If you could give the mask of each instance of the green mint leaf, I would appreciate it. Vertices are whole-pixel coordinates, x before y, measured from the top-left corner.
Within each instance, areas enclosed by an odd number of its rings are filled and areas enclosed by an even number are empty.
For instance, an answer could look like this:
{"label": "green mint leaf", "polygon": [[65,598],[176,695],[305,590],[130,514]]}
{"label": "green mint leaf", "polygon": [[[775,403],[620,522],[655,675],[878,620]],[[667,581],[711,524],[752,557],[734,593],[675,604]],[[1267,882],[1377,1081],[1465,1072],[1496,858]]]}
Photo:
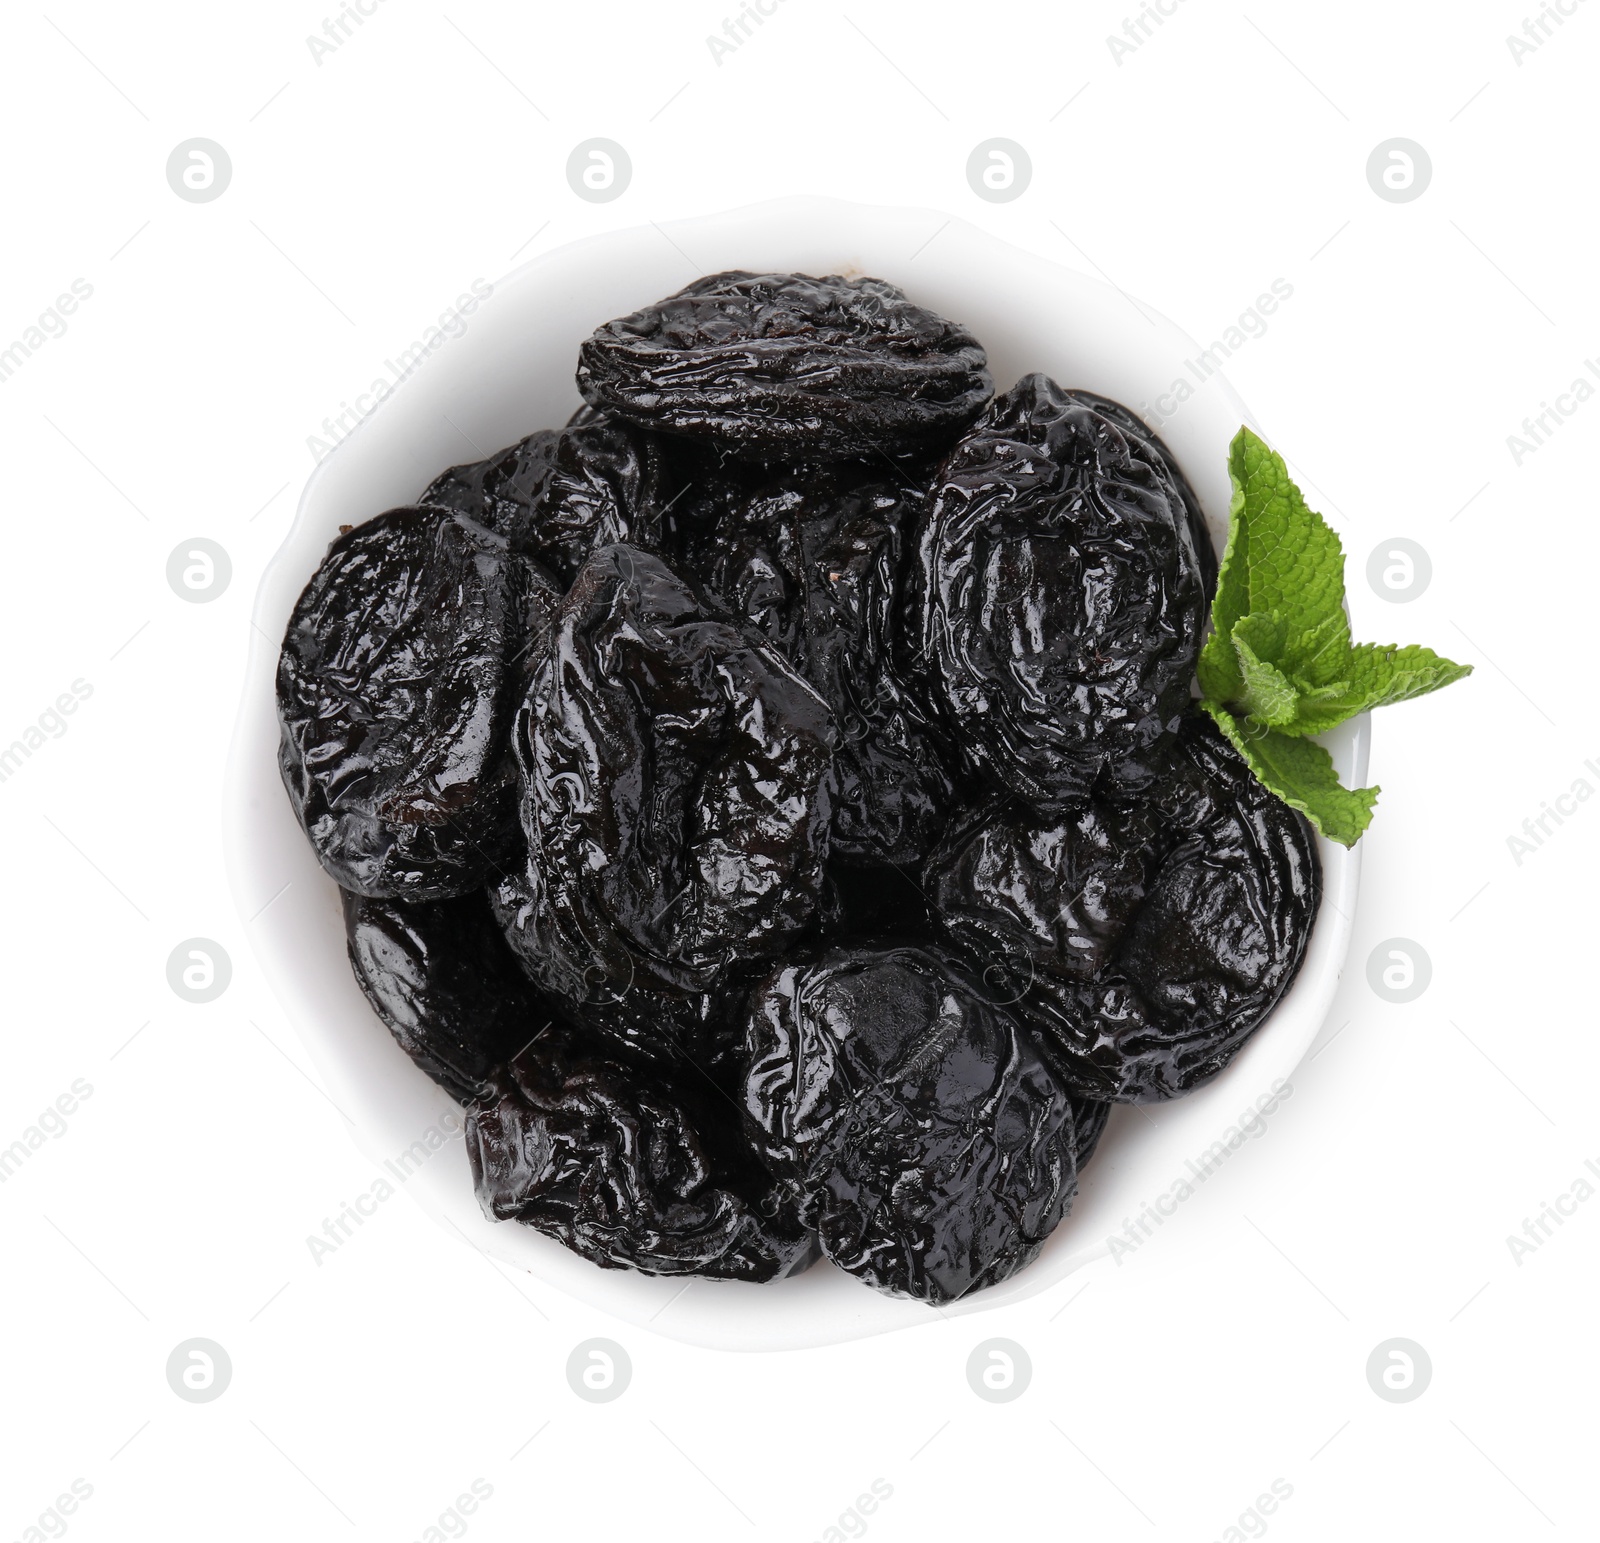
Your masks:
{"label": "green mint leaf", "polygon": [[1308,506],[1289,475],[1284,460],[1246,427],[1241,429],[1230,450],[1230,473],[1243,492],[1245,517],[1249,525],[1247,613],[1272,609],[1283,615],[1292,647],[1295,640],[1343,614],[1343,550],[1337,534]]}
{"label": "green mint leaf", "polygon": [[1348,790],[1339,783],[1328,752],[1311,739],[1363,711],[1438,690],[1472,671],[1419,646],[1352,645],[1344,604],[1344,554],[1337,534],[1305,502],[1281,458],[1247,428],[1241,428],[1230,448],[1230,528],[1212,608],[1213,630],[1200,651],[1197,670],[1204,706],[1262,784],[1333,840],[1352,846],[1367,827],[1379,792],[1377,787]]}
{"label": "green mint leaf", "polygon": [[1281,612],[1269,609],[1253,611],[1240,619],[1233,627],[1232,639],[1236,647],[1242,642],[1257,658],[1276,663],[1283,660],[1286,653],[1289,633],[1287,620]]}
{"label": "green mint leaf", "polygon": [[1348,630],[1343,615],[1343,551],[1337,535],[1305,502],[1282,458],[1246,427],[1241,429],[1230,447],[1229,466],[1232,488],[1229,541],[1222,560],[1213,611],[1214,633],[1200,653],[1199,676],[1205,696],[1238,704],[1244,684],[1242,667],[1231,643],[1239,620],[1263,612],[1277,612],[1285,630],[1280,652],[1265,659],[1287,675],[1303,677],[1313,687],[1341,678],[1341,642],[1348,647]]}
{"label": "green mint leaf", "polygon": [[1268,661],[1281,652],[1285,628],[1277,612],[1244,616],[1235,626],[1231,640],[1242,684],[1235,704],[1252,719],[1274,727],[1291,725],[1296,721],[1301,694],[1299,686]]}
{"label": "green mint leaf", "polygon": [[1353,846],[1369,825],[1380,788],[1347,789],[1339,782],[1328,752],[1314,741],[1246,723],[1209,699],[1202,703],[1261,783],[1285,803],[1305,815],[1319,832],[1341,845]]}
{"label": "green mint leaf", "polygon": [[1368,692],[1362,708],[1377,707],[1411,699],[1442,688],[1472,673],[1473,666],[1457,664],[1420,645],[1389,645],[1361,644],[1351,648],[1350,678]]}
{"label": "green mint leaf", "polygon": [[1472,666],[1457,664],[1420,645],[1396,646],[1362,644],[1349,649],[1345,665],[1345,680],[1301,696],[1292,722],[1285,725],[1287,733],[1318,734],[1363,711],[1414,698],[1440,689],[1472,673]]}
{"label": "green mint leaf", "polygon": [[1339,607],[1320,623],[1304,632],[1296,642],[1292,664],[1286,661],[1296,678],[1312,691],[1340,680],[1345,674],[1351,646],[1349,626],[1343,603],[1343,588],[1341,583]]}

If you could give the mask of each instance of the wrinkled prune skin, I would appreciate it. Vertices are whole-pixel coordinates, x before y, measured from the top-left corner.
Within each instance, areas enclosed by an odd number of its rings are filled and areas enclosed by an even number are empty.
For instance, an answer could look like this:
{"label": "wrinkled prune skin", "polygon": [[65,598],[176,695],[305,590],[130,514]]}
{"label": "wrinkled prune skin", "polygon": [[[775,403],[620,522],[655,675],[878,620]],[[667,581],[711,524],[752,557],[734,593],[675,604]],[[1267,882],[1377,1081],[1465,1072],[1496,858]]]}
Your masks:
{"label": "wrinkled prune skin", "polygon": [[893,655],[906,528],[918,514],[924,492],[893,466],[845,464],[791,471],[741,500],[729,500],[716,524],[689,536],[685,561],[738,617],[749,620],[815,688],[831,710],[838,733],[833,767],[831,849],[838,858],[865,863],[917,864],[944,823],[955,800],[955,783],[929,714],[902,680]]}
{"label": "wrinkled prune skin", "polygon": [[668,464],[662,444],[632,425],[585,407],[560,431],[539,431],[483,462],[448,469],[422,496],[463,511],[505,536],[514,550],[538,561],[567,587],[592,550],[604,544],[627,541],[656,552],[664,545],[663,514],[670,501]]}
{"label": "wrinkled prune skin", "polygon": [[1076,1136],[1070,1098],[1051,1076],[1023,1028],[1006,1010],[992,1006],[955,958],[930,948],[832,948],[814,961],[781,965],[752,995],[745,1102],[747,1126],[765,1162],[835,1264],[881,1290],[942,1305],[1000,1281],[1031,1262],[1068,1209],[1076,1187]]}
{"label": "wrinkled prune skin", "polygon": [[531,510],[542,501],[561,432],[554,430],[539,430],[483,461],[450,467],[430,484],[417,501],[421,504],[451,508],[467,514],[517,545]]}
{"label": "wrinkled prune skin", "polygon": [[558,596],[549,578],[496,534],[459,512],[417,506],[387,512],[336,539],[298,601],[285,636],[276,678],[282,775],[295,811],[323,867],[343,889],[366,895],[411,900],[440,899],[478,889],[512,857],[520,843],[509,729],[528,678],[532,646],[547,625]]}
{"label": "wrinkled prune skin", "polygon": [[514,1056],[551,1017],[508,947],[482,893],[416,904],[342,893],[349,959],[356,979],[373,1010],[416,1065],[463,1104],[486,1093],[495,1070]]}
{"label": "wrinkled prune skin", "polygon": [[909,577],[907,646],[974,768],[1000,787],[1044,809],[1091,797],[1136,794],[1148,789],[1189,697],[1205,615],[1205,593],[1184,499],[1146,438],[1127,432],[1091,403],[1035,373],[1000,398],[946,457],[936,476]]}
{"label": "wrinkled prune skin", "polygon": [[668,500],[666,464],[661,444],[629,423],[602,414],[565,429],[557,443],[542,500],[536,503],[519,544],[569,584],[594,549],[624,541],[651,551],[662,550],[662,512]]}
{"label": "wrinkled prune skin", "polygon": [[1142,901],[1168,838],[1159,816],[1148,806],[1119,807],[1100,802],[1086,802],[1062,813],[1042,815],[1015,799],[993,808],[980,807],[952,828],[924,865],[923,884],[944,936],[977,963],[1000,961],[1030,981],[1038,971],[1080,980],[1091,978],[1102,968]]}
{"label": "wrinkled prune skin", "polygon": [[711,532],[735,515],[773,475],[768,469],[738,461],[719,452],[714,446],[664,435],[656,437],[666,464],[667,498],[662,521],[666,531],[662,555],[699,582],[706,581],[702,569],[714,555]]}
{"label": "wrinkled prune skin", "polygon": [[773,957],[812,927],[821,895],[830,809],[828,783],[834,735],[825,703],[780,657],[658,558],[628,545],[599,549],[584,566],[556,617],[513,737],[522,769],[521,820],[529,848],[527,926],[518,950],[544,989],[572,1006],[618,998],[638,987],[683,996],[710,991],[739,963]]}
{"label": "wrinkled prune skin", "polygon": [[[743,1040],[743,1002],[755,975],[732,967],[708,992],[689,993],[659,989],[638,981],[606,980],[599,969],[585,975],[583,995],[544,994],[543,998],[565,1022],[609,1040],[640,1057],[697,1068],[720,1086],[731,1090],[737,1078],[733,1059]],[[535,892],[525,863],[507,871],[486,893],[490,912],[512,954],[529,980],[550,977],[537,952],[542,931],[534,914]]]}
{"label": "wrinkled prune skin", "polygon": [[1040,972],[1019,1002],[1057,1074],[1081,1096],[1125,1102],[1163,1100],[1193,1091],[1223,1069],[1279,1001],[1300,967],[1319,907],[1322,876],[1308,823],[1263,786],[1207,717],[1197,712],[1187,717],[1152,803],[1168,827],[1169,847],[1106,964],[1088,981]]}
{"label": "wrinkled prune skin", "polygon": [[1075,1152],[1077,1169],[1080,1175],[1094,1153],[1106,1128],[1112,1105],[1108,1102],[1072,1096],[1076,1141]]}
{"label": "wrinkled prune skin", "polygon": [[622,1053],[589,1045],[569,1026],[557,1025],[540,1035],[506,1067],[493,1093],[468,1109],[465,1137],[479,1200],[490,1219],[522,1221],[604,1268],[632,1268],[650,1274],[765,1281],[803,1271],[816,1257],[814,1240],[738,1136],[738,1111],[721,1097],[654,1064],[642,1067]]}
{"label": "wrinkled prune skin", "polygon": [[1149,454],[1159,460],[1181,497],[1191,538],[1198,561],[1204,593],[1208,609],[1217,587],[1219,558],[1206,518],[1191,484],[1167,445],[1152,429],[1125,407],[1110,399],[1083,390],[1072,390],[1064,394],[1087,404],[1112,421],[1132,439],[1143,440]]}
{"label": "wrinkled prune skin", "polygon": [[748,460],[807,464],[864,455],[875,450],[938,446],[973,421],[993,393],[983,349],[967,330],[911,303],[898,288],[879,280],[731,271],[698,279],[675,295],[599,328],[582,346],[576,381],[586,401],[652,430],[706,440]]}

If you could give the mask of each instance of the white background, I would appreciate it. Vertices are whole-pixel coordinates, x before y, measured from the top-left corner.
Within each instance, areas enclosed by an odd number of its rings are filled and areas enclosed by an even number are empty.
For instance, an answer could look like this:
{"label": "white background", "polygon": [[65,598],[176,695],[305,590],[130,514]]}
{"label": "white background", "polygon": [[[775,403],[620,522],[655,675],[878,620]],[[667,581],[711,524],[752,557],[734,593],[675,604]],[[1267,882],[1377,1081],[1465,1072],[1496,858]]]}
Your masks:
{"label": "white background", "polygon": [[[82,1078],[94,1091],[1,1187],[0,1540],[22,1539],[76,1478],[93,1492],[64,1522],[77,1538],[419,1539],[477,1478],[493,1495],[465,1520],[469,1537],[823,1538],[831,1525],[888,1539],[1042,1530],[1094,1540],[1397,1537],[1591,1536],[1599,1203],[1583,1203],[1519,1262],[1506,1242],[1600,1159],[1595,1119],[1594,886],[1600,803],[1584,803],[1519,863],[1507,841],[1595,763],[1593,402],[1517,465],[1506,440],[1600,355],[1594,286],[1593,89],[1600,7],[1584,5],[1517,62],[1525,1],[1320,7],[1187,1],[1118,63],[1107,44],[1134,6],[990,4],[938,19],[927,5],[789,0],[719,64],[708,47],[723,5],[383,4],[320,64],[306,45],[328,8],[64,3],[5,20],[2,349],[80,277],[94,294],[0,386],[6,540],[0,744],[25,733],[77,679],[93,693],[0,788],[7,913],[1,1147]],[[1349,968],[1327,1027],[1268,1132],[1121,1266],[1104,1262],[1017,1308],[818,1351],[721,1355],[626,1326],[454,1243],[400,1195],[318,1267],[304,1240],[374,1178],[257,968],[221,868],[218,815],[256,584],[314,463],[306,441],[470,284],[581,235],[804,191],[944,209],[1137,295],[1208,342],[1281,277],[1294,294],[1227,372],[1346,542],[1356,635],[1426,643],[1479,667],[1467,684],[1378,716],[1372,772],[1382,786]],[[567,1388],[567,1353],[597,1334],[626,1345],[634,1381],[619,1400],[591,1406]],[[634,181],[614,203],[586,204],[566,184],[567,152],[597,134],[629,149]],[[1013,203],[983,203],[964,177],[969,150],[997,134],[1028,147],[1034,181]],[[229,990],[199,1007],[168,989],[167,955],[190,936],[216,938],[234,959]],[[993,1335],[1027,1347],[1034,1380],[1014,1403],[984,1403],[966,1385],[967,1355]],[[214,203],[182,202],[165,181],[168,152],[195,135],[226,146],[234,179]],[[191,1405],[167,1387],[168,1352],[195,1335],[226,1346],[234,1377],[218,1401]],[[228,551],[234,576],[214,604],[184,604],[165,581],[168,553],[198,535]],[[1394,135],[1427,147],[1434,179],[1417,201],[1386,203],[1367,184],[1368,152]],[[1422,1398],[1392,1405],[1367,1386],[1368,1353],[1396,1335],[1425,1346],[1434,1374]],[[1399,535],[1427,549],[1433,582],[1413,604],[1391,604],[1365,582],[1367,554]],[[1368,988],[1367,955],[1395,936],[1421,943],[1434,967],[1426,993],[1396,1006]],[[846,1514],[875,1478],[893,1491],[869,1517]],[[1248,1513],[1276,1479],[1293,1492],[1270,1516]]]}

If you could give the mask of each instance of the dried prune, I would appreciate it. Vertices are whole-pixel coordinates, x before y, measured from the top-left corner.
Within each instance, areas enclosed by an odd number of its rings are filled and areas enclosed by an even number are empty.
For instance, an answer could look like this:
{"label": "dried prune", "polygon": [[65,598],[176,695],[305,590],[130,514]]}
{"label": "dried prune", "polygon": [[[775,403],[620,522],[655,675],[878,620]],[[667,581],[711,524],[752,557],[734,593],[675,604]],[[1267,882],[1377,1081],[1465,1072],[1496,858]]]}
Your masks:
{"label": "dried prune", "polygon": [[744,1108],[758,1151],[836,1265],[883,1290],[942,1304],[1003,1279],[1031,1262],[1069,1207],[1076,1187],[1076,1136],[1070,1098],[1051,1076],[1021,1025],[1003,1009],[990,1005],[960,963],[936,950],[900,946],[885,950],[836,948],[809,962],[783,964],[752,995]]}
{"label": "dried prune", "polygon": [[696,280],[672,297],[600,327],[582,346],[576,381],[586,400],[648,428],[702,439],[754,460],[808,463],[859,456],[875,450],[933,446],[953,436],[976,416],[993,392],[983,349],[968,331],[909,301],[898,288],[879,280],[730,271]]}
{"label": "dried prune", "polygon": [[451,508],[467,514],[511,541],[519,537],[533,507],[542,501],[560,431],[541,429],[483,461],[452,466],[434,480],[417,500],[419,504]]}
{"label": "dried prune", "polygon": [[624,1054],[586,1046],[579,1032],[560,1024],[541,1034],[508,1064],[492,1094],[468,1109],[466,1141],[480,1203],[492,1219],[522,1221],[603,1267],[758,1281],[794,1274],[815,1260],[815,1241],[738,1135],[738,1110],[713,1091],[691,1084],[658,1064],[636,1064]]}
{"label": "dried prune", "polygon": [[613,999],[636,986],[682,995],[708,991],[738,962],[774,956],[810,926],[820,898],[829,814],[828,775],[834,736],[825,704],[782,659],[659,559],[634,547],[612,544],[591,556],[559,610],[514,736],[523,768],[522,822],[529,848],[527,925],[519,949],[531,972],[554,996],[572,1005]]}
{"label": "dried prune", "polygon": [[481,893],[415,904],[343,893],[348,953],[358,983],[371,1006],[412,1061],[463,1104],[486,1092],[493,1072],[518,1052],[549,1020],[550,1014],[520,969]]}
{"label": "dried prune", "polygon": [[592,550],[604,544],[625,541],[656,551],[662,544],[662,514],[668,502],[666,467],[661,446],[650,435],[612,417],[583,408],[561,432],[539,431],[482,463],[450,468],[423,494],[423,502],[436,500],[468,513],[507,537],[514,550],[536,559],[567,585]]}
{"label": "dried prune", "polygon": [[[599,968],[585,974],[583,994],[547,994],[543,997],[565,1020],[614,1041],[643,1056],[698,1069],[720,1084],[731,1082],[730,1058],[744,1036],[742,1018],[734,1009],[751,983],[751,976],[732,968],[706,992],[683,992],[660,989],[635,979],[607,979]],[[543,932],[535,918],[535,890],[526,862],[508,870],[487,893],[491,913],[512,953],[529,980],[552,978],[538,954]]]}
{"label": "dried prune", "polygon": [[1118,426],[1131,438],[1143,442],[1148,454],[1159,460],[1182,500],[1192,542],[1197,556],[1204,591],[1208,604],[1217,587],[1219,559],[1206,518],[1191,484],[1167,445],[1148,425],[1119,403],[1088,391],[1074,390],[1070,395],[1091,406]]}
{"label": "dried prune", "polygon": [[610,543],[624,542],[657,551],[662,541],[661,516],[667,500],[663,453],[656,441],[627,422],[603,416],[565,429],[557,445],[543,499],[535,508],[532,524],[520,539],[521,545],[569,583],[592,551]]}
{"label": "dried prune", "polygon": [[737,616],[750,620],[817,690],[832,712],[838,733],[833,769],[831,847],[835,856],[851,861],[915,865],[949,815],[955,784],[928,714],[901,679],[892,653],[905,527],[919,510],[923,490],[890,468],[849,463],[786,473],[741,501],[730,501],[716,524],[689,537],[686,560]]}
{"label": "dried prune", "polygon": [[1146,790],[1188,699],[1205,613],[1201,573],[1183,497],[1147,440],[1125,431],[1091,402],[1035,373],[1000,398],[940,464],[923,521],[908,589],[911,649],[975,769],[1026,800],[1049,808],[1101,793],[1124,794]]}
{"label": "dried prune", "polygon": [[1040,970],[1074,979],[1090,978],[1101,968],[1143,899],[1166,838],[1160,818],[1148,807],[1121,808],[1092,801],[1055,815],[1042,815],[1013,799],[993,809],[980,808],[955,825],[928,859],[922,879],[938,924],[948,938],[977,962],[999,961],[1029,980]]}
{"label": "dried prune", "polygon": [[1168,849],[1109,958],[1091,979],[1070,979],[1040,971],[1017,1004],[1033,1025],[1050,1063],[1075,1092],[1093,1098],[1137,1102],[1176,1097],[1203,1084],[1225,1067],[1286,991],[1301,964],[1320,901],[1320,868],[1307,822],[1261,785],[1207,717],[1196,712],[1187,718],[1152,802],[1168,828]]}
{"label": "dried prune", "polygon": [[1105,1130],[1112,1106],[1109,1102],[1072,1096],[1076,1142],[1075,1152],[1077,1168],[1080,1174],[1094,1153]]}
{"label": "dried prune", "polygon": [[294,608],[276,672],[281,772],[296,813],[325,870],[347,891],[412,900],[443,898],[481,888],[518,848],[515,771],[508,749],[510,725],[529,674],[531,646],[546,626],[558,596],[547,576],[486,527],[455,511],[420,507],[393,510],[352,529],[335,541]]}

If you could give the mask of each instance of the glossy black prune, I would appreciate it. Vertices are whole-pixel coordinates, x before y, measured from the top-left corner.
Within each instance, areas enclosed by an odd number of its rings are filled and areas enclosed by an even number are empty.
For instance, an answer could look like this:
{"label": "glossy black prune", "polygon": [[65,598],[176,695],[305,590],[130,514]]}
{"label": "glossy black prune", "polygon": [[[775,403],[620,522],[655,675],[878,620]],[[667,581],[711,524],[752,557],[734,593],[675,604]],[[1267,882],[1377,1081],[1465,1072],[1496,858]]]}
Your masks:
{"label": "glossy black prune", "polygon": [[1080,1176],[1097,1148],[1106,1128],[1112,1106],[1109,1102],[1072,1096],[1076,1142],[1075,1152],[1077,1168]]}
{"label": "glossy black prune", "polygon": [[955,795],[955,782],[927,711],[901,678],[893,653],[905,531],[920,509],[923,491],[900,467],[849,463],[788,472],[741,500],[730,500],[715,524],[689,536],[685,560],[741,619],[750,620],[817,690],[832,712],[838,733],[833,765],[831,850],[838,858],[863,863],[917,864],[948,817]]}
{"label": "glossy black prune", "polygon": [[715,1092],[657,1064],[640,1064],[619,1053],[586,1044],[580,1032],[558,1024],[539,1036],[509,1063],[492,1094],[469,1108],[465,1138],[480,1202],[491,1219],[524,1222],[602,1267],[636,1269],[647,1273],[763,1281],[794,1274],[815,1260],[815,1242],[738,1135],[739,1111]]}
{"label": "glossy black prune", "polygon": [[1194,1090],[1223,1069],[1282,997],[1300,967],[1320,903],[1320,870],[1310,826],[1258,782],[1208,718],[1196,712],[1187,718],[1151,803],[1167,826],[1168,849],[1110,956],[1092,979],[1070,979],[1040,971],[1019,1001],[1056,1072],[1081,1096],[1137,1103],[1175,1097]]}
{"label": "glossy black prune", "polygon": [[435,479],[417,500],[419,504],[451,508],[466,514],[514,542],[529,518],[530,510],[542,500],[555,450],[561,437],[560,430],[540,430],[501,450],[486,460],[452,466]]}
{"label": "glossy black prune", "polygon": [[993,389],[982,346],[964,329],[909,301],[898,288],[879,280],[731,271],[696,280],[675,295],[599,328],[582,346],[576,381],[586,401],[654,430],[703,439],[752,460],[812,463],[867,454],[877,449],[932,447],[954,436],[982,410]]}
{"label": "glossy black prune", "polygon": [[514,736],[522,768],[522,822],[529,849],[527,927],[514,942],[539,984],[571,1007],[616,998],[637,987],[684,996],[708,991],[741,962],[773,957],[811,927],[821,894],[829,815],[828,778],[834,735],[825,704],[783,659],[655,557],[634,547],[613,544],[592,555],[557,613]]}
{"label": "glossy black prune", "polygon": [[1016,799],[976,809],[952,828],[924,865],[923,883],[940,929],[975,962],[1001,961],[1030,981],[1038,970],[1075,979],[1089,979],[1101,968],[1143,900],[1166,840],[1163,824],[1152,809],[1089,802],[1056,814],[1041,814]]}
{"label": "glossy black prune", "polygon": [[531,645],[545,627],[558,595],[535,564],[510,552],[505,539],[456,511],[418,507],[391,511],[350,530],[335,541],[298,601],[285,636],[277,673],[281,770],[293,807],[324,868],[346,891],[411,900],[438,899],[479,889],[520,846],[509,729],[528,676]]}
{"label": "glossy black prune", "polygon": [[[599,968],[585,975],[585,995],[564,996],[546,992],[543,997],[565,1021],[612,1041],[645,1058],[697,1068],[719,1083],[731,1086],[735,1075],[729,1061],[743,1038],[742,1001],[753,977],[733,968],[705,992],[668,991],[636,980],[607,980]],[[486,893],[491,915],[528,980],[550,977],[537,955],[543,932],[534,918],[535,889],[530,881],[526,862],[508,870]]]}
{"label": "glossy black prune", "polygon": [[1029,1264],[1068,1209],[1076,1187],[1076,1135],[1070,1096],[1052,1078],[1023,1028],[1006,1010],[991,1005],[957,960],[935,949],[832,948],[814,961],[783,964],[752,995],[744,1111],[759,1153],[834,1263],[879,1289],[940,1304],[993,1284]]}
{"label": "glossy black prune", "polygon": [[567,585],[593,549],[622,540],[656,551],[663,544],[662,515],[668,502],[666,461],[659,442],[628,423],[585,408],[562,430],[537,432],[484,462],[450,468],[423,494],[423,503],[436,499],[473,516],[507,537],[514,549],[544,565]]}
{"label": "glossy black prune", "polygon": [[1127,432],[1091,402],[1035,373],[1001,396],[947,456],[936,475],[909,580],[909,648],[974,768],[1005,790],[1043,807],[1057,807],[1095,794],[1129,794],[1147,789],[1189,697],[1206,610],[1201,572],[1184,500],[1148,439]]}
{"label": "glossy black prune", "polygon": [[517,1053],[549,1019],[550,1013],[520,969],[481,893],[418,904],[342,893],[349,956],[357,981],[371,1006],[412,1061],[463,1104],[485,1092],[494,1071]]}
{"label": "glossy black prune", "polygon": [[1066,394],[1091,406],[1118,426],[1132,439],[1143,441],[1149,455],[1159,460],[1182,500],[1192,543],[1198,560],[1203,588],[1208,605],[1215,593],[1218,577],[1219,555],[1206,518],[1191,484],[1167,445],[1149,426],[1121,404],[1091,392],[1075,390]]}
{"label": "glossy black prune", "polygon": [[544,496],[521,543],[569,584],[591,553],[604,545],[626,542],[655,552],[662,541],[661,514],[667,501],[665,460],[660,444],[628,422],[600,415],[566,428],[557,444]]}

